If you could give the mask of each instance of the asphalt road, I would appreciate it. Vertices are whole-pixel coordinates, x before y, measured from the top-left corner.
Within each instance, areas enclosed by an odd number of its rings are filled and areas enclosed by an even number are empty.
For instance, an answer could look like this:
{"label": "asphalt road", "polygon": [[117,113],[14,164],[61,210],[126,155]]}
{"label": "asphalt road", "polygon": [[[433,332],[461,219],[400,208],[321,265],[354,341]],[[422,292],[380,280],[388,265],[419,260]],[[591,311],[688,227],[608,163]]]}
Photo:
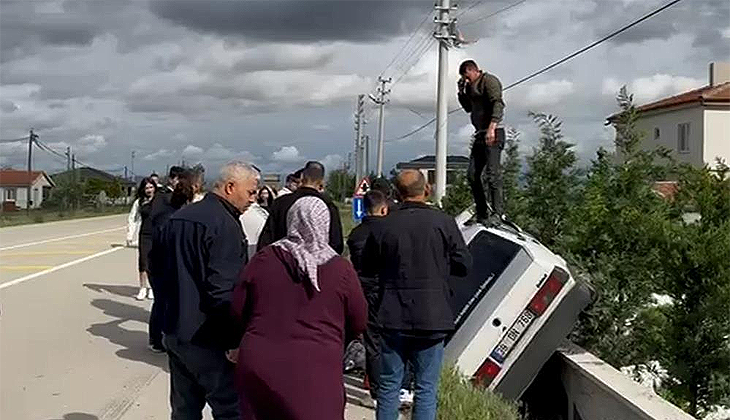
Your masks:
{"label": "asphalt road", "polygon": [[[158,420],[169,418],[167,362],[165,355],[147,351],[147,322],[151,301],[138,302],[133,298],[137,291],[136,250],[124,247],[126,215],[111,216],[15,227],[0,229],[0,419],[17,420]],[[374,418],[372,412],[349,404],[346,412],[348,420]],[[349,387],[351,395],[358,392]]]}

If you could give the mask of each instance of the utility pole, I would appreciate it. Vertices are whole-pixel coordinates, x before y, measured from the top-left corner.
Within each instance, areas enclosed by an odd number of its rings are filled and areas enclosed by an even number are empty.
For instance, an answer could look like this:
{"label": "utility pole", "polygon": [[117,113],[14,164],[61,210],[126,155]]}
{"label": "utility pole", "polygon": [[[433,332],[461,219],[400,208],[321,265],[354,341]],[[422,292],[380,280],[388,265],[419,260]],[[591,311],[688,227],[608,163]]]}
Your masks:
{"label": "utility pole", "polygon": [[355,153],[356,171],[355,188],[357,185],[364,176],[363,130],[364,120],[363,116],[364,112],[364,95],[360,94],[357,98],[355,118],[355,129],[356,133],[355,140]]}
{"label": "utility pole", "polygon": [[135,176],[134,167],[135,152],[133,149],[131,152],[131,172],[133,177]]}
{"label": "utility pole", "polygon": [[31,127],[29,135],[28,154],[27,168],[28,184],[26,194],[26,211],[30,213],[31,203],[32,170],[32,151],[34,142],[38,136],[33,133],[33,129]]}
{"label": "utility pole", "polygon": [[365,135],[364,139],[365,155],[365,176],[368,176],[370,173],[370,140],[369,135]]}
{"label": "utility pole", "polygon": [[66,153],[65,153],[67,160],[67,172],[71,170],[71,154],[70,150],[71,150],[70,146],[67,146]]}
{"label": "utility pole", "polygon": [[435,191],[434,197],[436,202],[440,204],[446,190],[447,143],[448,129],[448,103],[446,89],[448,70],[448,50],[455,36],[449,30],[455,20],[451,19],[450,12],[456,9],[450,6],[450,0],[439,0],[439,5],[435,6],[438,16],[435,20],[436,28],[434,36],[439,42],[439,63],[438,72],[436,134],[436,146]]}
{"label": "utility pole", "polygon": [[129,180],[128,173],[128,169],[126,165],[124,167],[124,178],[125,180]]}
{"label": "utility pole", "polygon": [[384,143],[384,106],[388,101],[387,96],[391,91],[386,88],[386,84],[392,82],[392,78],[384,79],[380,76],[377,81],[381,84],[377,89],[378,96],[370,95],[370,99],[374,102],[379,105],[378,141],[376,174],[379,178],[383,176]]}

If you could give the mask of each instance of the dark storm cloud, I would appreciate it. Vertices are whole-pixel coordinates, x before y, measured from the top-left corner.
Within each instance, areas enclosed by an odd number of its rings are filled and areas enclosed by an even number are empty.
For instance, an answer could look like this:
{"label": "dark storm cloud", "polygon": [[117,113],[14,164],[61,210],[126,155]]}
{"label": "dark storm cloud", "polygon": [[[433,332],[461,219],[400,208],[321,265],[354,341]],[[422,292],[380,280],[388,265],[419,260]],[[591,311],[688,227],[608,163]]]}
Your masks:
{"label": "dark storm cloud", "polygon": [[312,42],[341,40],[359,42],[388,40],[394,36],[404,34],[417,25],[426,13],[431,11],[433,3],[429,1],[275,1],[182,0],[178,1],[152,1],[149,8],[158,16],[197,31],[228,35],[237,35],[250,39],[281,42]]}

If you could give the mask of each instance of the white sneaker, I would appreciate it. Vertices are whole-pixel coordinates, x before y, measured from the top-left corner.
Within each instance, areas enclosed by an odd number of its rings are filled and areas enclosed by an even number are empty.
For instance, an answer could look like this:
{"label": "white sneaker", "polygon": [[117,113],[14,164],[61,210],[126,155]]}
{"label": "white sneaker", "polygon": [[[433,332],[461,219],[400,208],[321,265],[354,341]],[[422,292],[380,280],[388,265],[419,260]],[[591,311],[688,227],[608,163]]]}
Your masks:
{"label": "white sneaker", "polygon": [[[147,294],[147,289],[143,287],[141,287],[135,299],[141,301],[144,300]],[[150,290],[151,292],[151,289]]]}
{"label": "white sneaker", "polygon": [[149,288],[147,291],[147,299],[152,300],[154,299],[154,296],[152,288]]}
{"label": "white sneaker", "polygon": [[406,389],[401,389],[400,391],[399,398],[401,405],[409,406],[413,404],[414,400],[414,394],[413,392]]}

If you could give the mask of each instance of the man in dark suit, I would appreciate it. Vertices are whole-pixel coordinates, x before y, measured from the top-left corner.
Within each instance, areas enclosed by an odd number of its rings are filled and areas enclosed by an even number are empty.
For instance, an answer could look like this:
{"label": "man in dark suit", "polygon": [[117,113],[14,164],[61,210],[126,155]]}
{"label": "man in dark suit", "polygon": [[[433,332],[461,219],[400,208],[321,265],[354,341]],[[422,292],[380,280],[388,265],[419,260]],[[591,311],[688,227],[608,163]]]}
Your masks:
{"label": "man in dark suit", "polygon": [[200,419],[203,407],[208,403],[216,420],[238,420],[240,416],[233,376],[234,366],[227,358],[227,351],[238,347],[241,336],[231,315],[231,303],[232,293],[241,271],[248,260],[246,240],[238,218],[256,198],[258,173],[251,165],[233,161],[223,167],[212,191],[199,202],[188,205],[172,215],[155,239],[162,252],[156,275],[161,281],[165,305],[163,331],[170,364],[172,420]]}
{"label": "man in dark suit", "polygon": [[258,240],[257,251],[287,236],[287,215],[289,210],[296,201],[302,197],[313,196],[317,197],[324,201],[328,208],[330,214],[329,245],[340,255],[344,250],[344,244],[341,221],[338,207],[322,192],[324,188],[325,172],[324,166],[320,162],[311,161],[302,169],[301,182],[295,192],[278,197],[273,203],[269,210],[269,215]]}
{"label": "man in dark suit", "polygon": [[449,276],[466,276],[471,267],[471,257],[454,219],[437,209],[426,204],[430,189],[422,173],[416,170],[404,170],[396,178],[396,187],[403,201],[400,209],[386,218],[376,234],[369,235],[364,249],[362,260],[362,276],[377,278],[379,286],[377,316],[381,334],[381,356],[377,414],[379,420],[398,419],[399,395],[406,361],[412,362],[416,380],[413,419],[434,420],[436,413],[436,396],[444,349],[444,339],[454,328],[454,315],[449,304]]}

